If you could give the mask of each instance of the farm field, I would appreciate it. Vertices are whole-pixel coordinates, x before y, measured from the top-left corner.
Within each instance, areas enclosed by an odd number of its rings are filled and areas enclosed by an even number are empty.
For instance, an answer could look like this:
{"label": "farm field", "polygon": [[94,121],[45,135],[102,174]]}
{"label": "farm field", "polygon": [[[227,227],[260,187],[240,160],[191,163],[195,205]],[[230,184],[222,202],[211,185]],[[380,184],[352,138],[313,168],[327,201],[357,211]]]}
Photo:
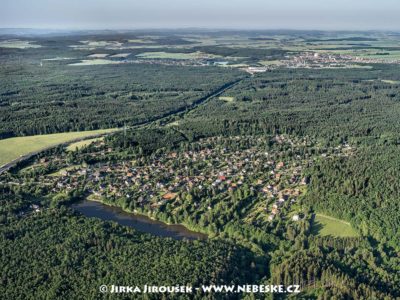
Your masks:
{"label": "farm field", "polygon": [[41,48],[41,45],[34,44],[33,45],[31,41],[24,41],[15,39],[11,40],[0,41],[0,48],[13,48],[18,49],[37,48]]}
{"label": "farm field", "polygon": [[102,130],[98,130],[78,132],[59,133],[55,134],[30,136],[10,138],[6,139],[0,140],[0,165],[3,165],[21,156],[28,154],[28,153],[38,151],[42,149],[71,141],[76,139],[83,138],[99,134],[103,134],[111,132],[118,129],[104,129]]}
{"label": "farm field", "polygon": [[82,60],[82,61],[78,63],[74,63],[68,65],[70,66],[83,66],[100,65],[118,64],[122,63],[119,61],[115,61],[104,59],[93,59],[89,60]]}
{"label": "farm field", "polygon": [[158,52],[147,52],[136,55],[136,56],[141,58],[154,59],[180,59],[185,60],[192,59],[196,59],[200,58],[205,57],[213,58],[220,57],[219,55],[214,55],[200,52],[184,53],[178,53]]}
{"label": "farm field", "polygon": [[313,224],[313,232],[319,236],[347,237],[357,237],[358,233],[352,228],[351,224],[342,220],[321,214],[316,214]]}

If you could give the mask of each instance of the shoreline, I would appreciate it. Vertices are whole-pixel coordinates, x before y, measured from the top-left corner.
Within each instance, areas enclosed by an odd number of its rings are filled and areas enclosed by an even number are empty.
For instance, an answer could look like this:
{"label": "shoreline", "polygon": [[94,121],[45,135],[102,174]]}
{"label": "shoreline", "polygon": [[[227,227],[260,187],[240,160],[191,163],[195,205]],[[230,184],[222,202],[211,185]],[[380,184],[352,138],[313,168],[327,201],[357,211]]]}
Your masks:
{"label": "shoreline", "polygon": [[199,231],[191,226],[185,223],[169,223],[153,217],[149,215],[144,212],[132,211],[128,209],[125,209],[119,206],[106,203],[103,201],[96,199],[90,199],[87,198],[80,200],[73,203],[74,204],[84,201],[97,202],[107,206],[111,208],[115,208],[119,209],[123,212],[130,214],[134,216],[144,217],[149,219],[153,221],[161,223],[168,227],[179,226],[183,227],[186,230],[196,235],[201,235],[204,237],[196,239],[199,240],[205,240],[210,238],[210,234],[203,231]]}

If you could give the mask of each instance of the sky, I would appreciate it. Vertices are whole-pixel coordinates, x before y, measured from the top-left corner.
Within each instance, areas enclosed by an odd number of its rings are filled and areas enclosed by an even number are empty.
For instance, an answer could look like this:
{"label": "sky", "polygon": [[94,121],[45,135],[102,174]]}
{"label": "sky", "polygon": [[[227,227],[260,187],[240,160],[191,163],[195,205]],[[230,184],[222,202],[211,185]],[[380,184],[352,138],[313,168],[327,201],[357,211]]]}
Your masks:
{"label": "sky", "polygon": [[0,0],[0,28],[31,28],[54,29],[113,29],[186,28],[247,29],[300,29],[343,30],[400,30],[400,0],[394,0]]}

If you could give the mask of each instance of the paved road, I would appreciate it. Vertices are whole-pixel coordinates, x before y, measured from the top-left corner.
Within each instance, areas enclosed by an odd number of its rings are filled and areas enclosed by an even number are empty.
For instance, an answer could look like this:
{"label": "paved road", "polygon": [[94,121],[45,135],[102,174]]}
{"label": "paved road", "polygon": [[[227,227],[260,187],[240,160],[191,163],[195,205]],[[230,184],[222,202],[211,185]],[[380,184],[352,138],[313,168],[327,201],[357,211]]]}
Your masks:
{"label": "paved road", "polygon": [[[202,97],[189,106],[179,108],[157,118],[152,119],[135,125],[126,129],[131,129],[143,127],[155,122],[163,120],[183,112],[188,112],[203,104],[211,99],[220,95],[228,89],[229,89],[241,82],[245,77],[226,84],[221,87],[215,91],[207,95]],[[31,152],[16,159],[0,167],[0,175],[4,172],[17,165],[18,163],[31,158],[31,157],[40,153],[57,147],[61,145],[69,145],[69,144],[88,139],[109,135],[122,130],[122,128],[107,134],[94,135],[69,141],[65,143],[56,145],[49,147],[33,152]]]}

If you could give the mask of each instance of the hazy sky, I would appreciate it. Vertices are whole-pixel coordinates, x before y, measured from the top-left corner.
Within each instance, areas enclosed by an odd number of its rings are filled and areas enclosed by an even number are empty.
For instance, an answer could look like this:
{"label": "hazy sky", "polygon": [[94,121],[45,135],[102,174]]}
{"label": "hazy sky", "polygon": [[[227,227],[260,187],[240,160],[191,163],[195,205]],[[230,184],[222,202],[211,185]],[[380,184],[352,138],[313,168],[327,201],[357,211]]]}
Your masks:
{"label": "hazy sky", "polygon": [[385,29],[400,30],[400,0],[239,0],[191,0],[0,0],[0,28],[13,27],[59,29],[124,29],[147,28],[177,28],[192,27],[215,28],[311,29]]}

